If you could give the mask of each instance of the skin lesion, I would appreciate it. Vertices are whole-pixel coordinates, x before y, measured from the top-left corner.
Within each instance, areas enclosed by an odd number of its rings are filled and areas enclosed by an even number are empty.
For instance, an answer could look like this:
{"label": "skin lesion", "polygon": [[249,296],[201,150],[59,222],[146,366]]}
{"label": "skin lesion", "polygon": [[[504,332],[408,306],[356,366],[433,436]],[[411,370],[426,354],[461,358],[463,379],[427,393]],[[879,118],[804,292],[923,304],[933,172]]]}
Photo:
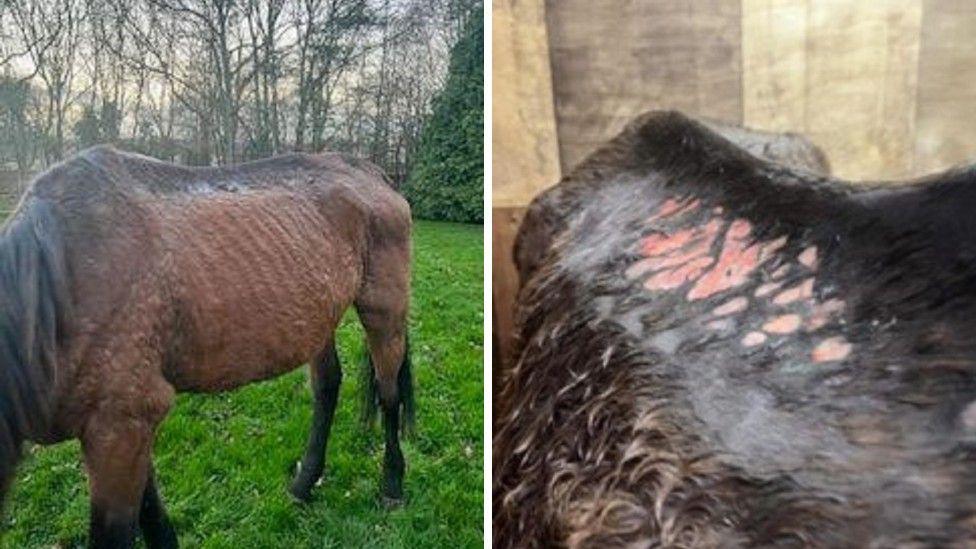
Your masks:
{"label": "skin lesion", "polygon": [[813,350],[811,354],[811,359],[815,362],[820,362],[839,361],[849,356],[853,346],[842,337],[837,336],[828,338],[819,343]]}
{"label": "skin lesion", "polygon": [[729,225],[719,257],[714,267],[699,278],[688,293],[687,298],[691,301],[707,298],[724,291],[740,286],[748,281],[751,274],[761,263],[759,246],[749,244],[748,237],[751,232],[751,223],[741,219],[736,219]]}
{"label": "skin lesion", "polygon": [[744,347],[753,347],[761,345],[767,341],[768,337],[765,333],[758,331],[751,331],[742,338],[741,343]]}
{"label": "skin lesion", "polygon": [[[754,227],[749,221],[740,218],[728,220],[721,218],[721,208],[713,208],[706,219],[696,226],[675,228],[670,233],[659,230],[641,240],[640,249],[641,258],[626,269],[624,275],[628,280],[640,280],[644,289],[651,292],[674,291],[691,284],[685,296],[688,302],[701,301],[748,284],[762,265],[777,255],[789,243],[786,236],[758,242],[749,239]],[[846,307],[844,301],[834,298],[821,301],[814,295],[815,277],[819,264],[819,251],[816,245],[807,245],[791,260],[777,267],[751,294],[758,304],[765,302],[771,313],[757,328],[747,332],[738,342],[744,347],[751,348],[765,344],[774,336],[788,336],[800,331],[815,334],[835,321]],[[813,340],[806,349],[812,362],[842,361],[850,355],[853,346],[841,336],[831,336]],[[649,222],[657,227],[676,221],[690,223],[686,216],[700,209],[701,204],[697,199],[689,201],[666,199]],[[750,308],[750,298],[740,295],[724,301],[709,312],[704,327],[718,329],[717,322],[735,322],[735,316]],[[792,286],[784,287],[784,279],[792,272],[807,275]],[[721,244],[717,251],[712,249],[719,240]]]}
{"label": "skin lesion", "polygon": [[814,279],[812,277],[806,279],[797,285],[782,291],[773,298],[773,303],[777,305],[785,305],[799,301],[810,300],[813,296]]}
{"label": "skin lesion", "polygon": [[713,309],[712,314],[714,316],[724,316],[737,313],[744,311],[748,307],[749,301],[746,297],[736,297]]}
{"label": "skin lesion", "polygon": [[817,246],[809,246],[800,253],[797,260],[803,265],[812,270],[816,270],[818,258]]}

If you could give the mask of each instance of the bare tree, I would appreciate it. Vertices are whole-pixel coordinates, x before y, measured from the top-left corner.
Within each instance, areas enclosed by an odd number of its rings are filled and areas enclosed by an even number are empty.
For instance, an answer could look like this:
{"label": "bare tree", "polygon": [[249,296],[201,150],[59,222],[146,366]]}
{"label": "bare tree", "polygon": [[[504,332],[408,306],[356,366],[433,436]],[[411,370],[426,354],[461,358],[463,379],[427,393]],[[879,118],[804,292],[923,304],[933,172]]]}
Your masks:
{"label": "bare tree", "polygon": [[[11,118],[31,130],[43,163],[55,162],[71,149],[106,140],[153,155],[201,164],[223,163],[275,154],[285,150],[344,150],[372,158],[399,180],[405,178],[433,97],[443,83],[448,51],[466,14],[481,4],[475,0],[11,0],[0,6],[0,68],[11,81],[27,81],[38,105]],[[29,159],[8,150],[2,160]]]}
{"label": "bare tree", "polygon": [[48,161],[61,159],[64,155],[66,114],[72,98],[72,86],[74,82],[75,55],[78,47],[84,12],[80,0],[55,0],[51,2],[34,2],[17,0],[11,4],[11,15],[22,43],[38,77],[43,81],[47,102],[43,132],[45,139],[44,153]]}

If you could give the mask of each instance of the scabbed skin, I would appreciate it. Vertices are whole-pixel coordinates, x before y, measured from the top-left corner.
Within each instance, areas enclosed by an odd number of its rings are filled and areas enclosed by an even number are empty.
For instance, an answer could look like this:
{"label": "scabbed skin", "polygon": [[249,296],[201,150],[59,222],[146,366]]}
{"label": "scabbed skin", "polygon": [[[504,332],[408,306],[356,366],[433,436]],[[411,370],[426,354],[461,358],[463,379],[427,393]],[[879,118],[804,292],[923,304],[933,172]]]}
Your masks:
{"label": "scabbed skin", "polygon": [[494,539],[497,547],[566,545],[576,547],[641,546],[698,547],[819,546],[830,547],[971,546],[976,538],[976,470],[972,459],[976,439],[975,324],[976,268],[976,170],[964,169],[902,185],[853,185],[755,157],[697,121],[670,111],[644,115],[533,204],[521,229],[515,254],[523,284],[518,303],[519,359],[503,376],[493,443]]}

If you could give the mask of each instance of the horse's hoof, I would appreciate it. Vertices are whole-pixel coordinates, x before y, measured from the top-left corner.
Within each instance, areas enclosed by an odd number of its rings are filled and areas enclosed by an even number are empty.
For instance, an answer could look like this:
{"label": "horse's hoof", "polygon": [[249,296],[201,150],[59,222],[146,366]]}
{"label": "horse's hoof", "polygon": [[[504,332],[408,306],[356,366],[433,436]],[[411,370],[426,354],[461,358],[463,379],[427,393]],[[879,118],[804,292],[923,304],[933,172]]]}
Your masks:
{"label": "horse's hoof", "polygon": [[293,488],[289,488],[288,492],[292,499],[294,503],[301,505],[308,504],[312,499],[312,495],[310,490],[302,490]]}
{"label": "horse's hoof", "polygon": [[383,495],[381,498],[383,507],[386,509],[394,509],[403,506],[403,500],[402,496],[394,497]]}

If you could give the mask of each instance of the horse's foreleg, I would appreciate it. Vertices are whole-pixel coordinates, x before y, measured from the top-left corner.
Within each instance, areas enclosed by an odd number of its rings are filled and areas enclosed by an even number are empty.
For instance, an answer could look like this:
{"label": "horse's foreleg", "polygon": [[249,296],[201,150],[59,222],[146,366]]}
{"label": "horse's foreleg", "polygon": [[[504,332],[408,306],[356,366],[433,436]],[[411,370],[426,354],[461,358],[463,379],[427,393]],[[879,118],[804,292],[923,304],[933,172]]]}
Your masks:
{"label": "horse's foreleg", "polygon": [[151,549],[172,549],[178,547],[177,537],[167,515],[156,486],[154,470],[151,465],[143,494],[139,516],[139,523],[146,545]]}
{"label": "horse's foreleg", "polygon": [[290,488],[291,495],[303,502],[310,500],[312,488],[323,474],[327,444],[336,407],[342,378],[342,372],[334,342],[318,357],[310,365],[310,373],[313,395],[313,420],[306,450],[300,462],[296,476]]}
{"label": "horse's foreleg", "polygon": [[149,422],[124,416],[108,418],[102,417],[91,420],[85,430],[82,440],[85,462],[89,478],[91,505],[89,545],[94,548],[128,548],[133,546],[136,534],[140,508],[150,469],[150,457],[153,429]]}

